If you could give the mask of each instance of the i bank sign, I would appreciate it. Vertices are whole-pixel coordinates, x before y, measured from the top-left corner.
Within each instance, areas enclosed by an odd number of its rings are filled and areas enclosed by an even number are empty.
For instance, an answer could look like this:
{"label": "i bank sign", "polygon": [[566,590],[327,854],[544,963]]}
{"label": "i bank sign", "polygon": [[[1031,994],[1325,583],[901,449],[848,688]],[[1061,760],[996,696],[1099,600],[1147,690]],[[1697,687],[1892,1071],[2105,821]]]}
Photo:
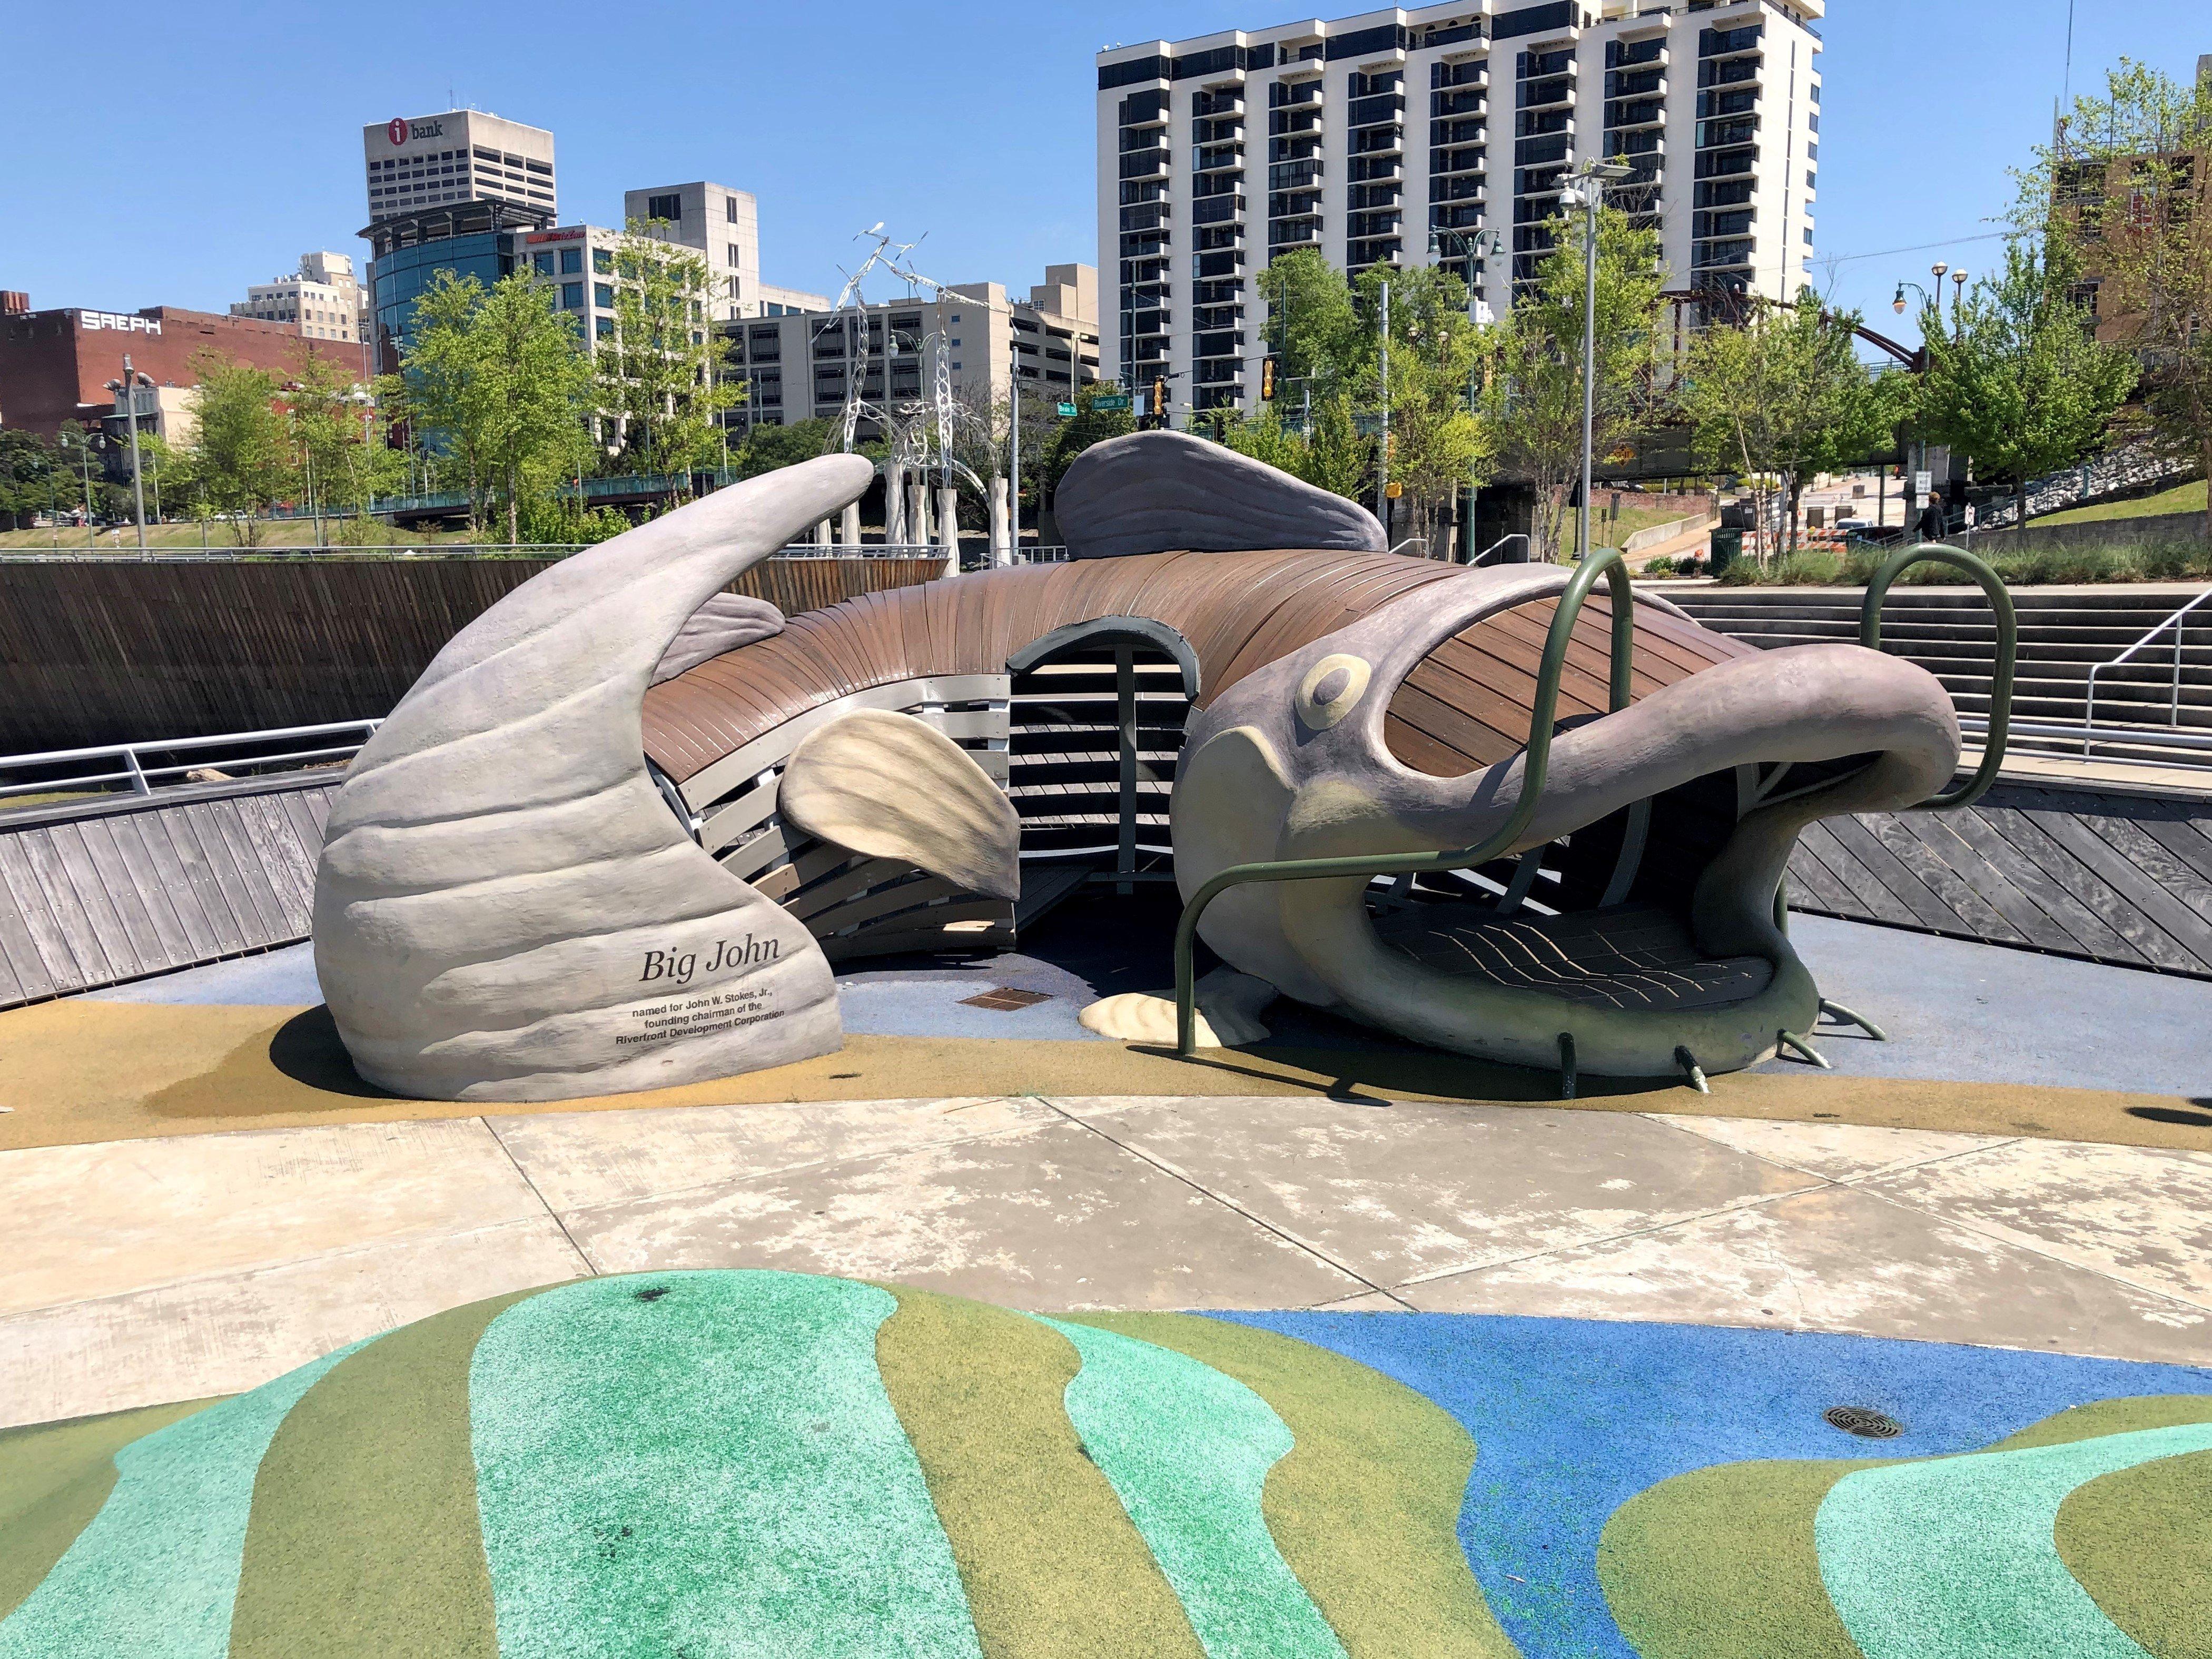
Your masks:
{"label": "i bank sign", "polygon": [[396,117],[387,125],[387,137],[394,147],[404,145],[410,138],[418,139],[441,137],[443,133],[442,119],[410,121]]}

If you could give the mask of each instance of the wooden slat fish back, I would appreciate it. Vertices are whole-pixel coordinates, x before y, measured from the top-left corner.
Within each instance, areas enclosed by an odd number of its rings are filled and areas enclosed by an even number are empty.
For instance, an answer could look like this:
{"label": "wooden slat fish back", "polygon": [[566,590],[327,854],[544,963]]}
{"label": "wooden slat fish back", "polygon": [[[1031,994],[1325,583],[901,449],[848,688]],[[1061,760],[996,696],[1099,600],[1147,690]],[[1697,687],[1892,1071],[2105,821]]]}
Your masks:
{"label": "wooden slat fish back", "polygon": [[[1444,641],[1413,668],[1394,694],[1385,724],[1385,740],[1394,757],[1410,768],[1436,776],[1462,776],[1509,759],[1526,744],[1537,670],[1557,601],[1544,598],[1485,618]],[[1632,692],[1638,698],[1717,663],[1757,653],[1755,648],[1649,606],[1638,605]],[[1608,700],[1611,607],[1605,596],[1594,594],[1576,622],[1558,704],[1559,719],[1604,712]]]}
{"label": "wooden slat fish back", "polygon": [[1013,652],[1062,626],[1117,615],[1147,616],[1178,630],[1200,658],[1206,702],[1248,672],[1414,587],[1463,574],[1455,568],[1386,554],[1288,551],[1212,554],[1171,553],[982,572],[925,586],[880,592],[795,617],[784,633],[704,663],[647,692],[643,726],[647,754],[679,783],[805,709],[890,681],[934,674],[1001,673]]}

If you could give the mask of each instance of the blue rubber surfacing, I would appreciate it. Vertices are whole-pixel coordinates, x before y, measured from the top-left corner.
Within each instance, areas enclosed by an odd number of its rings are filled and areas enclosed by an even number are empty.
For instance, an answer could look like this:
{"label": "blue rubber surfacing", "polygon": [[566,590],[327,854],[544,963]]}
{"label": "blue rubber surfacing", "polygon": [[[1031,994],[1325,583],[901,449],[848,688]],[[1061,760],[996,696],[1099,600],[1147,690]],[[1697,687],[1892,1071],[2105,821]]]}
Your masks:
{"label": "blue rubber surfacing", "polygon": [[[1499,1624],[1531,1659],[1636,1659],[1610,1617],[1595,1572],[1599,1534],[1615,1508],[1648,1486],[1695,1468],[1753,1459],[1909,1458],[1972,1452],[2072,1406],[2125,1396],[2212,1394],[2212,1370],[1859,1337],[1678,1325],[1462,1315],[1263,1313],[1213,1314],[1341,1352],[1418,1391],[1452,1413],[1474,1437],[1478,1454],[1460,1522],[1460,1541]],[[1831,1427],[1821,1413],[1838,1405],[1874,1408],[1904,1425],[1895,1439],[1864,1440]]]}

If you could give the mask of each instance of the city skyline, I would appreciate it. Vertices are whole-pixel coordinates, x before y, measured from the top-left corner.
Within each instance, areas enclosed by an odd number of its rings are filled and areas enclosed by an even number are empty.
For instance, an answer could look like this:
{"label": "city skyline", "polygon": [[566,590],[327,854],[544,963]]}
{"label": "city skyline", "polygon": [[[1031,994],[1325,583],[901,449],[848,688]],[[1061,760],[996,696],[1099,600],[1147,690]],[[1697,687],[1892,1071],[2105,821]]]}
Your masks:
{"label": "city skyline", "polygon": [[[1037,15],[997,4],[963,8],[963,31],[873,3],[851,8],[848,37],[869,42],[865,59],[901,73],[792,76],[765,71],[822,53],[815,21],[764,12],[658,17],[594,50],[589,76],[576,76],[558,4],[518,34],[498,7],[462,15],[403,4],[380,15],[379,39],[444,42],[417,65],[359,46],[339,22],[312,21],[276,44],[238,7],[202,7],[191,17],[125,5],[106,35],[112,82],[148,90],[101,105],[94,137],[87,136],[80,83],[27,83],[0,113],[0,137],[23,163],[0,180],[0,286],[29,291],[34,308],[76,306],[123,311],[160,303],[221,310],[303,248],[330,247],[366,263],[357,137],[364,124],[466,106],[555,131],[561,144],[564,218],[605,222],[641,179],[714,177],[756,196],[780,282],[832,293],[860,249],[854,233],[882,218],[902,238],[924,237],[915,263],[948,281],[1021,280],[1048,263],[1099,263],[1094,198],[1094,55],[1101,46],[1265,24],[1274,14],[1210,0]],[[2045,134],[2063,73],[2065,0],[1910,9],[1900,0],[1859,0],[1824,20],[1824,149],[1812,280],[1881,327],[1892,288],[1939,258],[1978,271],[1995,263],[1992,218],[2010,199],[2006,175]],[[2126,54],[2185,76],[2207,46],[2175,0],[2118,0],[2075,17],[2073,87],[2079,92]],[[80,50],[56,16],[32,16],[13,31],[28,61]],[[179,177],[177,159],[223,152],[205,111],[217,106],[222,131],[248,136],[224,162]],[[128,218],[134,253],[122,259],[98,225]],[[849,109],[825,100],[823,88],[850,82]],[[913,115],[945,118],[918,135],[901,129]],[[686,49],[671,54],[665,23],[683,27]]]}

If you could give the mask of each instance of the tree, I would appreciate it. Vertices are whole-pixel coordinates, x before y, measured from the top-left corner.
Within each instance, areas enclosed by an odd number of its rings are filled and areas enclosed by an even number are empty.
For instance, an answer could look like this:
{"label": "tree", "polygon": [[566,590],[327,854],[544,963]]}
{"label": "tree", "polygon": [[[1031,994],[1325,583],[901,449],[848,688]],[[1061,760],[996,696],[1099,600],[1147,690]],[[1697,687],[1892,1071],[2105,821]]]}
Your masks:
{"label": "tree", "polygon": [[2130,353],[2097,342],[2088,313],[2069,296],[2075,274],[2063,244],[2039,246],[2023,238],[2008,244],[2002,273],[1978,281],[1959,306],[1954,327],[1948,331],[1932,304],[1923,307],[1921,321],[1928,362],[1917,396],[1916,415],[1932,436],[1971,458],[1978,481],[2012,483],[2021,530],[2026,531],[2028,481],[2073,465],[2102,447],[2112,420],[2136,381],[2136,367]]}
{"label": "tree", "polygon": [[594,375],[571,317],[554,308],[551,295],[518,270],[486,290],[477,280],[441,270],[417,301],[411,338],[403,352],[399,374],[380,382],[380,400],[402,416],[434,455],[436,471],[470,491],[472,524],[481,525],[489,510],[505,516],[509,543],[519,540],[524,511],[556,495],[561,483],[583,469]]}
{"label": "tree", "polygon": [[[1370,355],[1364,348],[1372,329],[1362,320],[1353,298],[1353,289],[1342,273],[1329,265],[1317,248],[1297,248],[1273,258],[1260,279],[1261,292],[1267,305],[1267,343],[1277,359],[1278,399],[1303,407],[1309,392],[1314,404],[1353,391],[1352,382]],[[1362,394],[1372,394],[1371,383],[1358,388]]]}
{"label": "tree", "polygon": [[[1676,396],[1705,465],[1741,474],[1753,489],[1761,561],[1767,556],[1766,526],[1778,516],[1784,522],[1782,545],[1794,548],[1798,504],[1804,487],[1817,474],[1863,460],[1886,446],[1902,412],[1889,379],[1879,381],[1856,360],[1854,343],[1858,315],[1828,312],[1811,288],[1803,288],[1793,306],[1754,307],[1741,325],[1721,322],[1708,327],[1692,343]],[[1778,485],[1780,513],[1767,487],[1770,477]]]}
{"label": "tree", "polygon": [[826,418],[814,418],[787,425],[756,425],[732,456],[732,468],[740,481],[830,453],[838,441],[839,423]]}
{"label": "tree", "polygon": [[[1583,436],[1583,366],[1586,289],[1583,238],[1578,227],[1557,220],[1550,227],[1554,244],[1540,264],[1535,290],[1516,301],[1499,330],[1485,409],[1498,437],[1503,470],[1529,478],[1536,491],[1535,557],[1556,561],[1565,540],[1565,527],[1579,477]],[[1662,285],[1656,231],[1635,228],[1625,214],[1609,207],[1600,211],[1598,246],[1594,453],[1603,457],[1635,427],[1649,420],[1665,399],[1666,366],[1660,361],[1658,318]]]}
{"label": "tree", "polygon": [[198,493],[212,512],[229,519],[240,546],[258,545],[267,509],[294,494],[296,476],[284,417],[276,408],[277,386],[270,374],[210,352],[201,352],[192,359],[196,384],[187,398],[193,418],[193,435],[184,454]]}
{"label": "tree", "polygon": [[1043,472],[1046,489],[1055,493],[1067,469],[1082,453],[1100,441],[1137,430],[1135,415],[1127,409],[1101,410],[1096,406],[1099,397],[1119,393],[1120,388],[1109,383],[1095,383],[1077,388],[1075,400],[1079,413],[1060,425],[1047,452]]}
{"label": "tree", "polygon": [[[2186,87],[2160,71],[2124,59],[2100,95],[2084,95],[2061,126],[2058,145],[2038,153],[2036,165],[2025,175],[2015,217],[2026,232],[2047,235],[2085,275],[2084,289],[2101,337],[2135,353],[2142,366],[2144,405],[2157,449],[2212,475],[2212,215],[2206,212],[2205,179],[2212,166],[2212,76]],[[2212,535],[2212,501],[2207,501],[2207,533]]]}
{"label": "tree", "polygon": [[391,493],[400,485],[405,469],[405,459],[376,433],[374,410],[367,392],[328,359],[316,356],[307,360],[297,378],[284,389],[288,428],[307,485],[324,508],[351,507],[359,524],[376,495]]}
{"label": "tree", "polygon": [[633,471],[648,473],[684,472],[719,463],[725,450],[720,412],[744,399],[745,383],[724,373],[730,343],[714,331],[707,314],[711,274],[705,258],[683,246],[657,237],[664,221],[632,221],[616,251],[615,334],[596,343],[599,404],[616,419],[617,447]]}
{"label": "tree", "polygon": [[[1458,491],[1486,473],[1498,449],[1494,429],[1469,400],[1485,341],[1468,313],[1466,287],[1455,275],[1430,266],[1397,271],[1375,267],[1362,274],[1358,285],[1364,310],[1376,315],[1385,281],[1390,290],[1389,477],[1402,485],[1411,534],[1433,542]],[[1380,374],[1378,343],[1371,331],[1363,330],[1358,344]]]}
{"label": "tree", "polygon": [[[27,528],[34,514],[57,510],[61,498],[64,470],[54,444],[41,434],[21,428],[0,428],[0,528]],[[73,479],[68,485],[71,501],[76,494]]]}

